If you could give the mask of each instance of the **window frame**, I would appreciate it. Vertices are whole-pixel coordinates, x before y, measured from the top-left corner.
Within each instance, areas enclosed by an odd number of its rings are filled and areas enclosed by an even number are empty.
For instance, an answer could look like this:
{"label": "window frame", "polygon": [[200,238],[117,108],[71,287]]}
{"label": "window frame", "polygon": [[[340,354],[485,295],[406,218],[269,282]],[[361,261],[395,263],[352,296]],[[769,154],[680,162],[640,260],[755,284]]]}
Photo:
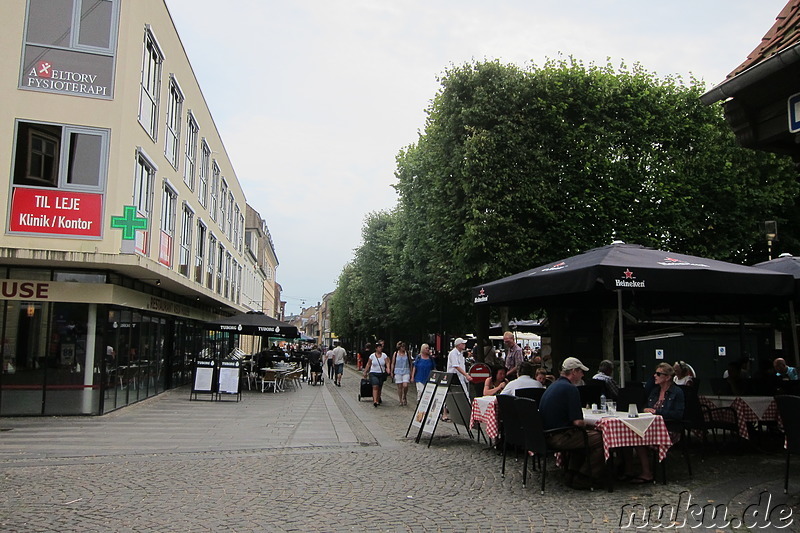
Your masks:
{"label": "window frame", "polygon": [[193,277],[194,281],[203,286],[205,270],[205,259],[208,236],[208,227],[198,216],[197,223],[197,234],[195,250],[194,274]]}
{"label": "window frame", "polygon": [[193,261],[192,246],[193,248],[193,235],[195,212],[187,202],[183,200],[182,207],[181,237],[179,247],[178,273],[190,279],[191,268]]}
{"label": "window frame", "polygon": [[200,165],[198,171],[198,199],[201,206],[205,208],[207,206],[208,198],[208,185],[211,157],[211,150],[205,138],[201,138],[200,145]]}
{"label": "window frame", "polygon": [[27,0],[26,5],[25,34],[25,43],[42,47],[67,50],[81,51],[101,55],[114,55],[116,48],[119,30],[120,14],[120,0],[103,0],[111,3],[111,17],[109,29],[109,45],[105,47],[81,44],[80,41],[80,31],[82,24],[82,9],[83,3],[91,0],[72,0],[72,10],[69,29],[70,37],[68,45],[58,45],[30,40],[28,33],[28,29],[31,12],[31,1]]}
{"label": "window frame", "polygon": [[[14,187],[39,187],[55,190],[94,193],[105,193],[108,176],[110,145],[110,129],[89,127],[70,124],[17,119],[14,128],[12,170],[10,184]],[[72,134],[89,135],[100,137],[97,185],[91,185],[68,182],[70,166],[72,162]],[[55,174],[52,181],[29,175],[32,155],[32,137],[34,133],[43,138],[47,137],[57,145],[57,154],[54,158],[53,170]],[[17,160],[19,156],[21,125],[26,125],[27,134],[24,175],[21,179],[30,183],[17,183]],[[60,129],[60,138],[55,138],[51,132],[36,129],[36,125]]]}
{"label": "window frame", "polygon": [[[161,79],[165,57],[163,51],[150,26],[145,24],[145,30],[143,46],[140,85],[140,98],[138,114],[138,121],[154,142],[158,137],[158,127],[160,111],[160,93]],[[144,117],[142,112],[145,101],[145,95],[151,107],[149,125],[143,122]],[[147,83],[144,82],[147,77]]]}
{"label": "window frame", "polygon": [[197,151],[199,131],[199,125],[191,110],[188,110],[186,123],[187,125],[186,132],[184,160],[184,181],[192,192],[195,188],[195,178],[197,163]]}
{"label": "window frame", "polygon": [[165,144],[164,153],[167,160],[175,170],[179,169],[180,154],[181,128],[183,115],[182,111],[185,98],[184,94],[174,74],[170,73],[169,94],[165,125]]}

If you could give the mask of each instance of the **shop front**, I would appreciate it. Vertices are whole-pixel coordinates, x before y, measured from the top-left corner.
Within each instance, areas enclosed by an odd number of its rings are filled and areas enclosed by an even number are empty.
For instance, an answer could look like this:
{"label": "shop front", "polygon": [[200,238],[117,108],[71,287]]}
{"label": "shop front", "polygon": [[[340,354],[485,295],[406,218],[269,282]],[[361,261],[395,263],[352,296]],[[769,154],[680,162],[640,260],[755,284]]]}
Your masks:
{"label": "shop front", "polygon": [[3,363],[0,378],[0,416],[75,415],[98,415],[133,403],[190,382],[192,356],[199,351],[202,340],[202,322],[209,317],[175,298],[157,296],[110,283],[104,273],[9,269],[9,279],[0,280],[0,359]]}

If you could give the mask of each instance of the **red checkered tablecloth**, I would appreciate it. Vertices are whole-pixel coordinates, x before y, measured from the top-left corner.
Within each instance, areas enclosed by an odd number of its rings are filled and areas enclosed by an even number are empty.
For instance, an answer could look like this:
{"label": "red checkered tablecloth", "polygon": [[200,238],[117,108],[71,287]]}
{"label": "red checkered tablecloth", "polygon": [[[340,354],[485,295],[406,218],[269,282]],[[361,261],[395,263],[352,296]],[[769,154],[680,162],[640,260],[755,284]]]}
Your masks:
{"label": "red checkered tablecloth", "polygon": [[498,434],[498,420],[496,407],[497,401],[493,395],[488,397],[477,397],[473,399],[470,420],[470,427],[474,428],[483,422],[486,426],[486,435],[490,438],[497,438]]}
{"label": "red checkered tablecloth", "polygon": [[651,424],[645,432],[643,438],[625,424],[620,418],[606,417],[599,420],[595,427],[602,432],[605,459],[608,460],[611,448],[641,446],[658,446],[659,461],[663,461],[672,445],[672,441],[663,419],[660,415],[655,415]]}
{"label": "red checkered tablecloth", "polygon": [[[761,421],[778,421],[777,404],[773,399],[768,402],[767,406],[760,415],[752,408],[747,398],[736,397],[731,400],[711,397],[701,396],[700,399],[701,404],[713,409],[719,407],[729,407],[733,409],[738,420],[738,430],[741,437],[745,439],[749,439],[749,435],[748,424],[755,424]],[[715,420],[728,423],[734,423],[733,417],[729,411],[718,411],[713,414]]]}

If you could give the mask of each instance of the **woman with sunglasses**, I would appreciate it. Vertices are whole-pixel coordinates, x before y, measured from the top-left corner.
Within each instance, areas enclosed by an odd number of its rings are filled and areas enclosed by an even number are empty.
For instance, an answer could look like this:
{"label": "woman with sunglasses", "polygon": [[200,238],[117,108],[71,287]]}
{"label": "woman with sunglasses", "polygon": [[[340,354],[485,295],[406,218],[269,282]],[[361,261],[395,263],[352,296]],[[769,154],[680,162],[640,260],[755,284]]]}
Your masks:
{"label": "woman with sunglasses", "polygon": [[[673,366],[667,363],[661,363],[655,368],[654,377],[655,386],[650,393],[645,412],[662,416],[665,420],[682,420],[685,404],[683,390],[673,380],[675,373]],[[641,466],[641,476],[631,479],[631,483],[652,483],[654,478],[651,460],[648,448],[643,446],[635,447]],[[678,437],[670,434],[674,442]]]}

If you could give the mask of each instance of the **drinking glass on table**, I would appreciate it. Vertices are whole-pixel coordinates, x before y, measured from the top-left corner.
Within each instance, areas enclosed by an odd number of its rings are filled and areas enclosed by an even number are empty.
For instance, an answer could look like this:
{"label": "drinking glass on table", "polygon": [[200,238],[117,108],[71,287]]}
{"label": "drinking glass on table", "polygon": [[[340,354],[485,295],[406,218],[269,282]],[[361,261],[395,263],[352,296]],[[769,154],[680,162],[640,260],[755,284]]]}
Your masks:
{"label": "drinking glass on table", "polygon": [[616,402],[612,400],[608,400],[610,401],[607,401],[607,406],[608,414],[614,416],[612,415],[616,415]]}

